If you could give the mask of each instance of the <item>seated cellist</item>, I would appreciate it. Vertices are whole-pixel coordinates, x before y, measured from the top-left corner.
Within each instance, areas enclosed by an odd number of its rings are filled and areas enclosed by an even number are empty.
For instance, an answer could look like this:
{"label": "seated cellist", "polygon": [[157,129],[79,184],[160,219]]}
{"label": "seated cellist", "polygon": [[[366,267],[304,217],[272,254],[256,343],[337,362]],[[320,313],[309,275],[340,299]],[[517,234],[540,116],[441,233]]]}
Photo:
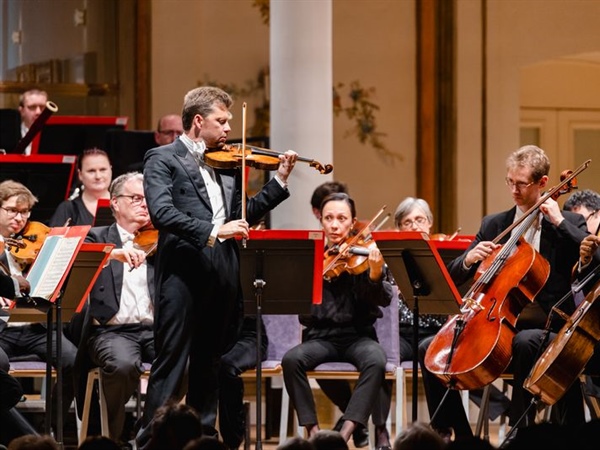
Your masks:
{"label": "seated cellist", "polygon": [[[548,280],[533,301],[525,306],[519,317],[516,325],[518,330],[543,329],[552,306],[570,289],[571,269],[578,259],[580,242],[587,234],[585,221],[581,215],[561,211],[555,199],[549,198],[539,208],[539,216],[523,234],[524,240],[548,261],[550,269]],[[475,239],[467,250],[447,266],[455,284],[460,285],[472,279],[480,263],[509,239],[509,234],[496,245],[493,240],[508,228],[541,199],[543,190],[547,187],[550,162],[544,151],[536,146],[528,145],[513,152],[507,159],[505,181],[515,206],[506,211],[484,217]],[[433,419],[432,426],[446,436],[453,431],[456,439],[473,434],[470,424],[462,407],[458,391],[452,389]],[[424,385],[431,417],[435,413],[446,389],[442,382],[425,368],[423,372]],[[528,400],[521,393],[513,394],[511,408],[511,420],[516,420],[527,405]],[[425,353],[433,338],[420,344],[421,367],[425,367]],[[515,369],[526,376],[528,372],[522,370],[522,360],[516,359]],[[526,341],[528,334],[522,336]],[[496,276],[503,276],[501,272]]]}
{"label": "seated cellist", "polygon": [[[552,328],[547,337],[544,329],[532,329],[521,332],[513,339],[513,364],[515,383],[513,390],[513,399],[517,396],[522,402],[512,409],[511,424],[515,424],[525,412],[526,408],[533,395],[523,387],[523,383],[542,352],[557,336],[556,329]],[[579,252],[579,259],[574,267],[573,274],[575,280],[581,280],[592,270],[600,264],[600,253],[598,249],[600,242],[600,238],[597,234],[600,222],[599,218],[595,217],[600,209],[600,195],[592,191],[587,190],[575,192],[565,203],[564,209],[578,213],[586,220],[590,234],[581,241]],[[582,394],[579,383],[575,383],[567,389],[552,409],[552,421],[559,424],[578,425],[585,421],[584,415]],[[586,294],[594,290],[600,277],[596,277],[588,282],[582,291],[571,299],[577,306]],[[600,370],[600,352],[596,351],[586,365],[586,370],[596,373]],[[535,414],[535,408],[530,408],[517,427],[531,425]],[[574,372],[580,369],[573,367]],[[516,409],[518,405],[522,408]]]}

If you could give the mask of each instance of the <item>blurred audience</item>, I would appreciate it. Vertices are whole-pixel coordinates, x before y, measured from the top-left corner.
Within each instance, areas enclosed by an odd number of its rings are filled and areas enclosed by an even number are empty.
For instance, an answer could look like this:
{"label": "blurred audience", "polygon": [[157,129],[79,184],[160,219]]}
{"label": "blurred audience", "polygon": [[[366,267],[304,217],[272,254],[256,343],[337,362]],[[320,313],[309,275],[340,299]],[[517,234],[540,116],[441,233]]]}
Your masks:
{"label": "blurred audience", "polygon": [[150,440],[147,446],[148,450],[183,450],[186,444],[192,440],[202,436],[202,426],[199,415],[193,408],[187,405],[173,402],[170,402],[157,409],[154,418]]}

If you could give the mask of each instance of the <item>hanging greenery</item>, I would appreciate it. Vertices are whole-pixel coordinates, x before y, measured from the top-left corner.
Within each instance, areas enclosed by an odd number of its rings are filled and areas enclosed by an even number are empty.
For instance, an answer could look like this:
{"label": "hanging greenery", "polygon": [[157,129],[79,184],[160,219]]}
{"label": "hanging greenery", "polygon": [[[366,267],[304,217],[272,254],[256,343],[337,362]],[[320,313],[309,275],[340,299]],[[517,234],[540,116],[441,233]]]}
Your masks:
{"label": "hanging greenery", "polygon": [[376,113],[381,108],[371,100],[371,95],[375,94],[375,87],[366,88],[362,87],[359,81],[354,81],[349,84],[347,97],[350,97],[350,104],[345,107],[341,92],[345,87],[344,83],[337,83],[333,89],[333,111],[335,115],[345,114],[347,118],[354,122],[354,126],[344,133],[344,137],[355,135],[361,143],[371,145],[380,155],[393,164],[396,160],[400,161],[403,159],[401,154],[389,150],[382,139],[388,134],[378,131],[376,120]]}
{"label": "hanging greenery", "polygon": [[269,25],[270,15],[270,0],[254,0],[253,3],[253,7],[254,7],[258,8],[263,22],[264,24]]}

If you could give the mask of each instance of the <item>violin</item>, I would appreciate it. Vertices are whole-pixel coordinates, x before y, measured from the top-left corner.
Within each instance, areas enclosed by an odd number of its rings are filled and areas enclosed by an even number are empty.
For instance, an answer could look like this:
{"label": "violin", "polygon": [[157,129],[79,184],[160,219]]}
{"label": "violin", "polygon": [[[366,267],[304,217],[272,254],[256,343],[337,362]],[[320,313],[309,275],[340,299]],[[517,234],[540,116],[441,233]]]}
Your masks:
{"label": "violin", "polygon": [[[149,223],[138,229],[134,234],[133,243],[133,247],[144,252],[146,257],[151,256],[156,252],[157,247],[158,243],[159,231],[155,228],[151,222],[147,222]],[[130,273],[135,267],[133,265],[129,270]]]}
{"label": "violin", "polygon": [[339,276],[345,272],[355,275],[362,273],[368,269],[368,257],[371,249],[375,244],[371,239],[370,231],[372,225],[383,212],[386,207],[385,204],[376,215],[360,232],[353,236],[348,238],[342,243],[326,250],[324,256],[323,276],[326,280],[330,280]]}
{"label": "violin", "polygon": [[40,222],[32,221],[28,221],[22,231],[4,239],[6,246],[13,257],[19,262],[24,265],[33,263],[51,229],[51,228]]}
{"label": "violin", "polygon": [[432,234],[430,237],[430,240],[443,241],[451,241],[455,239],[460,232],[461,231],[461,227],[459,227],[452,235],[448,235],[441,233]]}
{"label": "violin", "polygon": [[[242,161],[245,153],[245,161],[248,166],[261,170],[276,170],[280,162],[279,157],[282,153],[267,149],[250,145],[236,144],[226,145],[220,149],[207,149],[204,155],[204,162],[211,167],[219,169],[229,169],[242,167]],[[297,161],[308,163],[322,174],[327,174],[333,171],[333,167],[331,164],[324,165],[316,160],[298,156]],[[245,152],[241,152],[244,147]]]}
{"label": "violin", "polygon": [[151,256],[156,250],[158,242],[159,231],[149,222],[148,224],[139,229],[134,233],[134,237],[133,241],[134,247],[145,252],[147,256]]}
{"label": "violin", "polygon": [[368,257],[371,249],[375,244],[374,242],[368,242],[363,239],[358,239],[350,245],[344,243],[341,245],[337,245],[327,250],[324,255],[324,267],[328,268],[324,271],[323,275],[326,280],[330,280],[337,277],[343,273],[346,272],[352,275],[357,275],[365,272],[368,268]]}

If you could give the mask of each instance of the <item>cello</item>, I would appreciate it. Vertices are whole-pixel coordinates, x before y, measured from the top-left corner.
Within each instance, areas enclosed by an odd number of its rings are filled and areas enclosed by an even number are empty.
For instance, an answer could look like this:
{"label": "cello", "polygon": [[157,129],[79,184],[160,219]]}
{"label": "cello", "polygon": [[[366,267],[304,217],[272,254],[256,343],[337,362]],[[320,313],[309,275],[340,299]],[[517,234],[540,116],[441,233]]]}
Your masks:
{"label": "cello", "polygon": [[[559,309],[552,309],[567,320],[555,338],[538,359],[524,383],[523,387],[547,405],[552,405],[558,401],[583,372],[586,365],[593,355],[595,346],[600,340],[600,299],[600,281],[598,281],[572,314],[566,317]],[[581,282],[580,286],[585,284],[587,279],[596,277],[599,266]]]}
{"label": "cello", "polygon": [[560,183],[545,194],[518,220],[496,237],[493,242],[497,244],[509,233],[513,232],[506,243],[481,262],[474,276],[475,281],[462,299],[459,314],[450,317],[431,342],[425,357],[425,367],[451,388],[469,390],[480,388],[492,382],[505,371],[512,357],[512,340],[517,331],[515,327],[518,316],[524,307],[535,298],[546,282],[550,272],[549,263],[521,237],[538,218],[539,208],[549,198],[556,198],[574,188],[574,177],[589,165],[589,159],[574,172],[564,172]]}

